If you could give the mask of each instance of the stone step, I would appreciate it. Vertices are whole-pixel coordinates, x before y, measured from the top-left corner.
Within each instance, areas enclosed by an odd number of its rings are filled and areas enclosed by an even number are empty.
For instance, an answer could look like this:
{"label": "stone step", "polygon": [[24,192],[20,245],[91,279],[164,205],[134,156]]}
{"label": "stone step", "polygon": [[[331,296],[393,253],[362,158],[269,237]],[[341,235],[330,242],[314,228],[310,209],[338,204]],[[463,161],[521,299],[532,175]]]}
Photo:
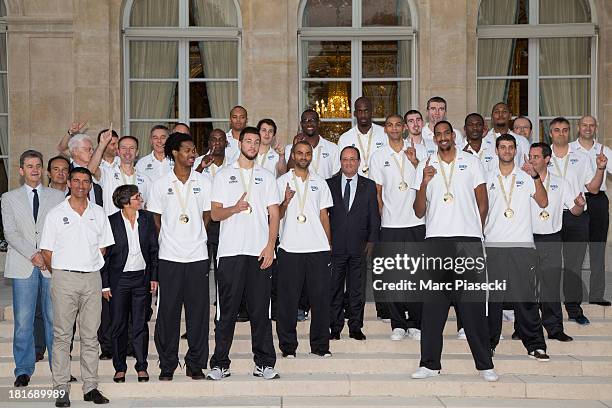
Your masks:
{"label": "stone step", "polygon": [[[416,354],[392,353],[370,353],[364,354],[344,353],[335,353],[332,358],[323,358],[299,352],[296,359],[286,359],[278,355],[276,367],[281,373],[292,374],[303,373],[374,374],[378,375],[388,373],[409,375],[418,367],[420,356]],[[496,354],[494,361],[498,374],[511,374],[554,375],[561,373],[567,376],[612,376],[612,356],[578,356],[552,355],[550,362],[537,362],[526,355],[504,355]],[[468,354],[444,354],[443,359],[443,369],[445,374],[472,374],[476,373],[472,356]],[[232,371],[245,372],[253,368],[253,356],[249,353],[231,353]],[[11,357],[1,357],[0,362],[0,377],[13,375],[14,362]],[[113,375],[115,371],[111,360],[104,360],[99,363],[99,375]],[[50,376],[50,372],[47,357],[36,365],[35,376]],[[158,375],[160,370],[157,366],[158,356],[151,353],[148,357],[150,375]],[[80,373],[80,359],[75,355],[71,361],[73,375]],[[130,376],[134,373],[135,358],[128,358],[127,363]],[[176,375],[181,375],[183,371],[179,368]],[[184,355],[180,354],[180,361],[184,362]]]}
{"label": "stone step", "polygon": [[[120,398],[129,398],[140,395],[145,395],[149,398],[196,398],[249,396],[268,397],[302,396],[331,397],[427,397],[434,395],[438,397],[467,397],[552,399],[583,400],[587,395],[590,400],[612,400],[612,377],[528,375],[520,375],[512,374],[501,376],[497,383],[487,383],[474,374],[461,375],[457,374],[448,375],[422,380],[413,380],[404,374],[383,374],[374,376],[369,374],[283,374],[279,380],[269,381],[253,377],[249,370],[244,372],[235,371],[231,377],[221,381],[195,381],[183,376],[176,376],[173,382],[159,382],[154,376],[149,383],[137,383],[135,378],[129,378],[127,382],[122,384],[113,384],[111,376],[101,376],[99,387],[102,392],[111,399]],[[30,387],[49,386],[49,377],[34,377]],[[79,383],[74,387],[73,400],[79,400],[82,396]],[[12,377],[0,378],[0,383],[7,384],[12,382]],[[576,406],[583,406],[580,401]]]}

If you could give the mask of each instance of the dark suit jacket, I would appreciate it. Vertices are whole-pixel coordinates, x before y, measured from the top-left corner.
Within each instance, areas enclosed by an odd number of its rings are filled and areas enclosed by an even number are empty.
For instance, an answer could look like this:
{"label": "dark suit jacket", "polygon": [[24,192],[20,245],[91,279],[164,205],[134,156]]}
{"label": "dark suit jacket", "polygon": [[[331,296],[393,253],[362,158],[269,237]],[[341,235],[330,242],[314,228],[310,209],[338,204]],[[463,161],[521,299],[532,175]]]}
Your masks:
{"label": "dark suit jacket", "polygon": [[329,209],[332,243],[332,254],[346,254],[357,255],[363,253],[367,242],[377,242],[380,228],[380,215],[378,207],[376,186],[374,181],[358,175],[357,187],[353,203],[349,212],[345,207],[342,196],[342,174],[340,172],[327,180],[333,200],[334,206]]}
{"label": "dark suit jacket", "polygon": [[[106,249],[105,258],[105,264],[101,270],[102,284],[102,288],[110,288],[112,292],[116,287],[126,264],[129,250],[126,229],[124,221],[120,211],[109,216],[109,220],[114,238],[115,243]],[[139,210],[138,226],[140,246],[146,265],[145,273],[147,282],[157,280],[158,254],[158,238],[154,221],[153,214],[147,211]]]}

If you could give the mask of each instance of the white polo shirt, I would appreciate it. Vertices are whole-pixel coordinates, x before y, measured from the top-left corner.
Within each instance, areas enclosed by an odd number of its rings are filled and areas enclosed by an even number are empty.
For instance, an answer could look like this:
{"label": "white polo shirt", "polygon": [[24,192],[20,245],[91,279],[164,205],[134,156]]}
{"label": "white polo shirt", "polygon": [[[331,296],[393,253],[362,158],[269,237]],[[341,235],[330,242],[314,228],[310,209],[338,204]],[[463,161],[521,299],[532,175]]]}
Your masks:
{"label": "white polo shirt", "polygon": [[476,152],[468,143],[464,149],[476,157],[478,157],[481,162],[486,173],[488,173],[499,167],[499,162],[496,154],[494,141],[493,143],[488,139],[482,139],[480,151]]}
{"label": "white polo shirt", "polygon": [[135,165],[136,169],[139,173],[144,175],[148,177],[152,180],[156,180],[163,176],[172,171],[174,166],[174,162],[166,157],[161,161],[154,157],[154,152],[152,152],[145,156],[140,158]]}
{"label": "white polo shirt", "polygon": [[[411,144],[404,141],[405,148],[397,154],[388,144],[375,152],[371,159],[371,179],[382,187],[382,197],[383,205],[381,219],[381,228],[406,228],[424,224],[424,219],[416,217],[413,207],[416,191],[411,188],[415,175],[416,170],[405,154],[406,146]],[[427,160],[427,153],[425,147],[420,144],[416,144],[417,157],[419,161]],[[402,182],[407,183],[407,188],[403,190],[399,189]]]}
{"label": "white polo shirt", "polygon": [[577,152],[570,144],[568,152],[563,158],[557,157],[553,151],[547,170],[552,173],[562,178],[567,181],[570,187],[572,196],[575,197],[581,192],[587,192],[586,185],[591,182],[595,174],[594,167],[595,163],[591,161],[586,154]]}
{"label": "white polo shirt", "polygon": [[112,197],[116,188],[122,185],[129,184],[136,185],[146,205],[148,198],[148,192],[152,181],[145,175],[141,173],[136,169],[131,176],[124,174],[118,165],[114,167],[99,167],[101,174],[100,182],[99,183],[102,188],[103,194],[103,205],[105,213],[109,216],[119,211],[119,210],[113,203]]}
{"label": "white polo shirt", "polygon": [[[597,169],[596,158],[601,151],[602,144],[596,141],[594,143],[593,147],[588,150],[581,145],[578,140],[569,143],[571,149],[579,153],[584,153],[589,157],[591,161],[591,165],[594,171]],[[606,170],[608,174],[612,174],[612,149],[604,145],[604,155],[608,158],[608,162],[606,166]],[[607,191],[605,176],[599,191]]]}
{"label": "white polo shirt", "polygon": [[[533,230],[533,234],[552,234],[560,231],[562,227],[563,212],[564,208],[571,209],[574,205],[574,198],[571,194],[571,188],[565,180],[547,171],[547,176],[543,181],[544,185],[547,190],[548,204],[547,208],[540,208],[534,200],[531,205],[531,215]],[[545,210],[549,217],[544,218],[539,215]]]}
{"label": "white polo shirt", "polygon": [[[309,171],[316,173],[325,179],[330,178],[340,170],[340,150],[337,145],[327,140],[320,136],[319,138],[319,142],[313,150],[312,161],[309,167]],[[286,146],[285,151],[285,156],[288,160],[291,154],[292,144]]]}
{"label": "white polo shirt", "polygon": [[[438,171],[428,184],[426,192],[427,205],[425,218],[426,228],[426,238],[435,237],[453,237],[462,236],[482,238],[482,228],[479,210],[475,196],[474,189],[480,185],[486,183],[484,170],[480,161],[472,155],[457,149],[454,172],[450,187],[450,192],[453,196],[453,200],[447,203],[442,199],[447,192],[440,169],[441,165],[445,166],[446,176],[450,177],[451,165],[444,162],[440,162],[438,156],[431,156],[430,164]],[[423,170],[427,161],[421,161],[416,169],[414,182],[412,188],[419,191],[423,177]]]}
{"label": "white polo shirt", "polygon": [[115,156],[112,162],[113,163],[110,163],[103,158],[101,161],[100,166],[103,167],[107,168],[111,168],[115,166],[118,166],[120,162],[120,158],[119,156]]}
{"label": "white polo shirt", "polygon": [[[452,127],[455,135],[455,143],[458,149],[463,149],[466,143],[466,139],[462,133],[459,129]],[[429,125],[430,124],[426,123],[423,128],[421,133],[424,139],[428,139],[433,141],[434,135],[433,131],[429,129]]]}
{"label": "white polo shirt", "polygon": [[[218,171],[225,166],[233,164],[235,160],[228,161],[227,155],[223,162],[219,167],[214,162],[209,166],[203,169],[201,174],[208,176],[210,176],[212,180]],[[192,169],[195,170],[200,164],[205,156],[199,156],[194,162]]]}
{"label": "white polo shirt", "polygon": [[40,249],[52,251],[52,268],[88,272],[99,271],[105,263],[100,249],[114,244],[114,239],[108,218],[104,212],[103,208],[90,201],[81,217],[69,204],[68,197],[63,202],[52,208],[46,216],[41,238]]}
{"label": "white polo shirt", "polygon": [[[427,156],[437,155],[438,148],[434,141],[431,139],[427,139],[423,137],[422,138],[422,142],[416,144],[424,147],[426,151]],[[406,140],[409,145],[410,143],[410,135]]]}
{"label": "white polo shirt", "polygon": [[[520,168],[524,163],[524,156],[529,155],[530,147],[530,143],[526,138],[515,133],[511,129],[507,133],[515,137],[516,141],[516,146],[515,165]],[[496,140],[501,134],[494,131],[494,129],[490,129],[483,139],[488,141],[492,144],[493,152],[495,152]],[[493,169],[498,168],[499,166],[499,162],[496,156],[493,165]]]}
{"label": "white polo shirt", "polygon": [[[281,221],[280,232],[280,243],[279,247],[288,252],[297,253],[310,253],[330,250],[330,245],[320,220],[320,211],[334,206],[333,201],[327,182],[317,174],[310,173],[307,179],[308,189],[305,199],[303,212],[300,211],[300,198],[297,193],[299,191],[303,200],[306,182],[296,175],[297,187],[294,181],[294,170],[292,169],[277,179],[277,187],[279,192],[284,192],[288,183],[291,189],[296,192],[290,202],[284,216]],[[305,214],[306,222],[300,224],[297,220],[298,214]]]}
{"label": "white polo shirt", "polygon": [[371,157],[375,151],[388,144],[388,138],[382,126],[372,123],[370,130],[364,134],[362,134],[356,125],[341,135],[338,142],[339,151],[341,152],[344,147],[349,146],[355,147],[360,151],[361,162],[358,170],[358,174],[365,177],[372,177],[369,175],[364,174],[363,169],[366,165],[370,166]]}
{"label": "white polo shirt", "polygon": [[[506,176],[501,175],[499,167],[489,173],[486,177],[489,208],[484,230],[485,245],[492,247],[534,247],[531,211],[533,197],[536,191],[535,182],[530,175],[515,166],[512,172]],[[513,217],[507,217],[503,214],[510,208],[513,212]],[[504,199],[504,191],[507,198],[512,195],[509,207]],[[514,178],[514,187],[511,186]],[[498,175],[501,179],[501,185]]]}
{"label": "white polo shirt", "polygon": [[250,190],[246,199],[252,210],[250,214],[242,213],[234,214],[220,222],[220,227],[218,253],[218,258],[241,255],[258,256],[267,244],[269,232],[268,215],[268,206],[280,204],[281,200],[274,175],[257,164],[251,169],[241,169],[237,161],[231,165],[225,167],[218,172],[213,181],[213,189],[211,201],[222,204],[224,208],[234,206],[245,191],[239,173],[241,172],[247,188],[250,182]]}
{"label": "white polo shirt", "polygon": [[265,169],[269,171],[277,177],[278,177],[276,166],[280,159],[280,155],[270,146],[266,154],[258,154],[256,160],[257,163]]}
{"label": "white polo shirt", "polygon": [[239,140],[234,138],[231,129],[226,133],[227,142],[228,142],[225,152],[226,157],[231,163],[238,159],[239,155],[240,155]]}
{"label": "white polo shirt", "polygon": [[[210,199],[212,187],[210,179],[192,170],[187,183],[183,184],[177,177],[174,171],[164,176],[153,184],[148,205],[148,210],[161,215],[161,227],[159,235],[159,259],[175,262],[186,263],[204,260],[208,259],[207,242],[207,235],[203,219],[203,213],[211,209]],[[180,217],[184,213],[190,220],[186,223],[181,222]],[[181,205],[181,198],[185,204],[185,210]]]}

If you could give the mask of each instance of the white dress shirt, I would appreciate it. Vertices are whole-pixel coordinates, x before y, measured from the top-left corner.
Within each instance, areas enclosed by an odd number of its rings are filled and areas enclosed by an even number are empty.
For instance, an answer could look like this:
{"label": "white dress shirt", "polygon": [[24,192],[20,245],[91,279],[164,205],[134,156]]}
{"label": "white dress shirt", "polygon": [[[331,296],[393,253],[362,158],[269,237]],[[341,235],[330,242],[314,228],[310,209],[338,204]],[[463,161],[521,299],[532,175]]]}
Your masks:
{"label": "white dress shirt", "polygon": [[[357,187],[358,174],[355,174],[350,180],[349,185],[350,183],[349,211],[352,206],[354,200]],[[348,179],[344,173],[343,172],[341,179],[342,180],[341,187],[341,191],[343,199],[344,201],[344,196],[346,185]]]}
{"label": "white dress shirt", "polygon": [[146,263],[142,254],[139,237],[138,211],[136,213],[136,217],[133,227],[129,220],[125,216],[122,211],[121,215],[123,219],[126,230],[128,246],[128,256],[124,268],[124,272],[137,271],[143,271],[146,267]]}

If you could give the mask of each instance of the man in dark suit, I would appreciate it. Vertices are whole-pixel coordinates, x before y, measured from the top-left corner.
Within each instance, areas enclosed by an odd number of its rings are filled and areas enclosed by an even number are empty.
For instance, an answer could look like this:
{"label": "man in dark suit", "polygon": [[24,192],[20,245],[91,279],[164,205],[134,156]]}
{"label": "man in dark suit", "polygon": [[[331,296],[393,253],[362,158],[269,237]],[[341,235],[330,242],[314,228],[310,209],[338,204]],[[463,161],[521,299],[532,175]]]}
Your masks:
{"label": "man in dark suit", "polygon": [[122,210],[108,217],[116,244],[108,248],[105,255],[105,264],[101,271],[104,298],[110,301],[112,351],[113,355],[113,364],[116,372],[114,378],[114,382],[125,382],[128,326],[130,311],[132,317],[133,351],[136,358],[135,368],[138,373],[138,382],[148,381],[147,364],[147,357],[149,336],[146,316],[150,300],[148,292],[154,292],[157,286],[158,243],[153,214],[142,210],[142,199],[136,185],[127,184],[118,187],[113,194],[113,203]]}
{"label": "man in dark suit", "polygon": [[344,325],[344,296],[345,280],[348,294],[348,315],[349,337],[359,340],[365,340],[366,336],[362,332],[365,301],[366,259],[371,256],[374,244],[378,239],[380,224],[380,214],[378,208],[376,186],[374,182],[357,174],[360,164],[359,149],[348,145],[340,153],[341,171],[327,180],[332,196],[334,205],[329,211],[332,240],[332,275],[331,294],[330,339],[338,340]]}

